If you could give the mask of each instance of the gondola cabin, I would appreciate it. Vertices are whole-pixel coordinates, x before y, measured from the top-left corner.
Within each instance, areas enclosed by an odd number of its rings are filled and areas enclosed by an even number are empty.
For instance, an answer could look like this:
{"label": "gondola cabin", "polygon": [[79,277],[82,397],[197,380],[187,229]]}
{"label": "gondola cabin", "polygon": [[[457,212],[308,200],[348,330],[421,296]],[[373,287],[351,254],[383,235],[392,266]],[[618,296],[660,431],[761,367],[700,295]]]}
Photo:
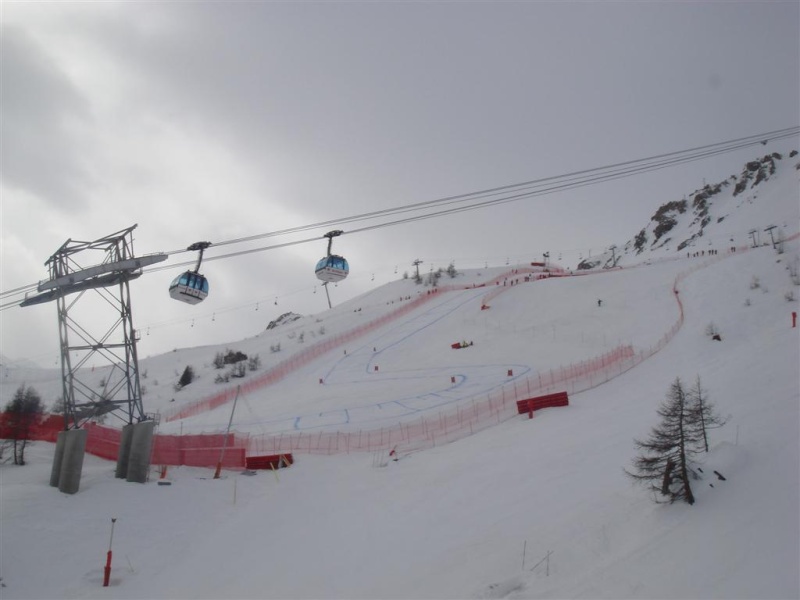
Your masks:
{"label": "gondola cabin", "polygon": [[173,299],[192,304],[197,304],[201,302],[208,296],[209,290],[209,285],[207,279],[202,275],[194,271],[186,271],[174,279],[169,287],[169,294]]}
{"label": "gondola cabin", "polygon": [[341,256],[335,255],[329,255],[321,259],[316,265],[315,272],[318,279],[325,282],[337,282],[346,278],[349,273],[349,266],[347,260]]}

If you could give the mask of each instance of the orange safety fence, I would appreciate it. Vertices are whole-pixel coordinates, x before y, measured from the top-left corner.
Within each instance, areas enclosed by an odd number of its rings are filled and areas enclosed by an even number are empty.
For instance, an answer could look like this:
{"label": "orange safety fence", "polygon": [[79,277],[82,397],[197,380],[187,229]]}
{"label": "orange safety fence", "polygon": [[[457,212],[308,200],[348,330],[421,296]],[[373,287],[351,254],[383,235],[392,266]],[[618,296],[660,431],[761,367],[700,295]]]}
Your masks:
{"label": "orange safety fence", "polygon": [[[244,468],[246,456],[282,454],[331,454],[351,452],[407,452],[429,448],[452,442],[515,417],[518,413],[516,401],[562,390],[571,394],[594,388],[627,371],[663,349],[680,329],[684,320],[684,309],[677,285],[690,274],[732,253],[726,253],[705,261],[676,276],[672,290],[678,309],[678,317],[670,329],[650,347],[635,351],[631,345],[621,345],[597,357],[514,380],[482,397],[463,402],[454,407],[378,429],[342,432],[338,431],[295,432],[255,435],[232,433],[227,435],[219,433],[188,435],[155,435],[151,464],[216,467],[225,448],[223,466],[227,468]],[[386,316],[324,341],[284,361],[263,375],[241,386],[245,392],[270,384],[317,357],[405,314],[427,301],[436,292],[429,292]],[[88,431],[86,452],[111,460],[116,460],[121,437],[121,430],[90,423],[85,426]],[[61,415],[47,415],[27,424],[27,439],[54,442],[65,421]],[[170,415],[169,421],[205,411],[233,400],[236,390],[227,390]],[[17,416],[0,412],[0,438],[10,439]],[[458,286],[442,286],[437,290],[466,289]],[[498,285],[503,275],[483,286]]]}
{"label": "orange safety fence", "polygon": [[465,402],[449,410],[442,409],[438,414],[425,414],[416,419],[377,429],[342,432],[325,431],[254,435],[250,436],[248,454],[266,454],[295,453],[326,454],[386,451],[396,448],[398,452],[424,449],[451,442],[507,420],[517,414],[516,401],[530,396],[565,389],[572,393],[589,389],[607,381],[637,364],[637,355],[630,346],[620,346],[598,357],[514,381],[482,397]]}
{"label": "orange safety fence", "polygon": [[110,460],[116,460],[121,442],[121,430],[93,423],[87,423],[84,427],[87,431],[86,448],[86,452],[96,456]]}
{"label": "orange safety fence", "polygon": [[702,262],[675,277],[672,290],[678,310],[677,320],[652,346],[636,351],[629,345],[621,345],[597,357],[546,371],[510,383],[495,391],[434,415],[422,415],[417,419],[378,429],[342,432],[325,431],[254,435],[250,437],[248,454],[277,454],[285,452],[319,454],[331,454],[353,452],[409,452],[433,447],[455,441],[515,417],[518,413],[516,402],[532,395],[564,391],[573,394],[596,387],[624,373],[663,349],[679,331],[684,321],[684,309],[677,285],[689,275],[725,257],[724,253]]}
{"label": "orange safety fence", "polygon": [[0,439],[25,439],[55,442],[59,431],[64,428],[64,415],[49,414],[43,415],[29,415],[21,417],[12,413],[0,413]]}
{"label": "orange safety fence", "polygon": [[239,433],[231,433],[226,435],[222,434],[170,435],[154,435],[154,443],[153,456],[151,460],[152,464],[197,466],[204,467],[217,465],[222,455],[222,466],[226,468],[235,468],[244,467],[248,435]]}
{"label": "orange safety fence", "polygon": [[[204,467],[215,467],[223,455],[222,466],[226,468],[240,468],[245,466],[245,455],[248,444],[248,434],[232,433],[227,435],[218,433],[187,435],[154,435],[150,464],[167,465],[180,465]],[[65,423],[62,415],[39,415],[32,419],[30,426],[23,430],[16,415],[0,412],[0,439],[25,439],[33,441],[42,441],[55,442],[59,432],[64,429]],[[122,434],[121,429],[113,428],[90,422],[83,426],[87,431],[86,452],[95,456],[113,461],[117,460]]]}
{"label": "orange safety fence", "polygon": [[[506,279],[523,271],[528,272],[543,273],[530,269],[513,269],[478,286],[448,285],[439,286],[409,301],[402,306],[371,321],[340,334],[331,336],[291,356],[268,369],[264,373],[241,384],[241,393],[248,393],[280,381],[293,372],[332,350],[345,345],[405,315],[436,297],[439,293],[480,287],[497,286]],[[162,413],[162,418],[169,422],[197,415],[214,409],[233,401],[237,392],[234,386],[220,392],[178,408]],[[553,273],[564,274],[563,269],[551,267]]]}
{"label": "orange safety fence", "polygon": [[[536,269],[526,267],[515,269],[511,272],[503,276],[503,285],[500,287],[500,278],[495,278],[495,288],[483,297],[481,303],[483,308],[488,308],[489,302],[516,285],[525,282],[536,281],[556,277],[563,277],[567,275],[567,271],[560,267],[553,266],[549,266],[545,268],[540,267]],[[522,275],[522,281],[520,281],[520,275]]]}

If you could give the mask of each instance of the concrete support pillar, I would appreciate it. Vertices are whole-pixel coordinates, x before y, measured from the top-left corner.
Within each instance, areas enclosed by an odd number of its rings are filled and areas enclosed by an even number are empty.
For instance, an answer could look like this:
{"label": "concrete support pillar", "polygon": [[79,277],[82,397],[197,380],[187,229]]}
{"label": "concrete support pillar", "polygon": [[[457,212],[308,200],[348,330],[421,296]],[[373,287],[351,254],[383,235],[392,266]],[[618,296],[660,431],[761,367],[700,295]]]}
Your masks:
{"label": "concrete support pillar", "polygon": [[131,482],[144,483],[146,482],[150,464],[150,460],[152,449],[155,424],[154,420],[149,420],[138,423],[134,425],[128,465],[127,481]]}
{"label": "concrete support pillar", "polygon": [[72,429],[65,432],[65,440],[58,487],[60,491],[64,493],[73,494],[77,492],[79,488],[88,431],[84,429]]}
{"label": "concrete support pillar", "polygon": [[63,430],[58,433],[50,478],[50,486],[54,487],[58,487],[61,474],[61,470],[66,440],[67,431]]}
{"label": "concrete support pillar", "polygon": [[115,473],[115,478],[127,479],[129,458],[134,431],[134,424],[128,424],[123,427],[121,433],[121,437]]}

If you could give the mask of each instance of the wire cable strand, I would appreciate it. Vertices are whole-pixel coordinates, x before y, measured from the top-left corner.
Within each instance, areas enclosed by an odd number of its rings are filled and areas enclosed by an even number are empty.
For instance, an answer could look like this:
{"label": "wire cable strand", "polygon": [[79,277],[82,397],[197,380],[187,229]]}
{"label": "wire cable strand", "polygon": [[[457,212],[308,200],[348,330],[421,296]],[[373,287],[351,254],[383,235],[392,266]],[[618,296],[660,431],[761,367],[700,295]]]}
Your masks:
{"label": "wire cable strand", "polygon": [[[419,214],[381,222],[346,231],[345,234],[353,234],[465,212],[633,176],[711,157],[759,144],[795,137],[800,133],[800,125],[778,130],[651,156],[512,184],[364,213],[213,243],[210,247],[240,244],[273,237],[279,237],[318,229],[392,217],[415,212]],[[307,238],[213,256],[204,256],[204,262],[208,262],[319,241],[320,236]],[[23,295],[35,289],[38,284],[34,283],[0,293],[2,299]],[[194,260],[144,269],[144,273],[151,273],[183,267],[195,264]],[[17,306],[18,300],[0,305],[0,311]],[[189,252],[188,248],[165,252],[171,255]]]}
{"label": "wire cable strand", "polygon": [[[458,205],[453,207],[349,230],[344,234],[354,234],[464,212],[623,178],[703,159],[762,143],[765,136],[761,135],[708,145],[685,151],[669,153],[592,169],[510,185],[393,208],[305,226],[218,243],[213,246],[238,243],[338,224],[359,222],[385,216],[397,215],[439,206]],[[318,241],[320,237],[313,237],[214,256],[205,257],[204,261],[208,262]],[[769,139],[773,140],[791,137],[800,132],[800,128],[792,128],[778,133],[772,131]],[[149,268],[146,272],[156,272],[189,265],[194,261],[188,261],[181,263]],[[482,201],[464,205],[469,200],[475,201],[488,198]],[[520,190],[520,193],[508,193]]]}
{"label": "wire cable strand", "polygon": [[[701,146],[593,168],[512,184],[431,200],[325,221],[213,243],[212,247],[249,242],[261,239],[360,221],[442,205],[469,201],[477,197],[540,185],[555,181],[638,165],[679,158],[683,155],[702,157],[735,150],[762,143],[768,140],[775,141],[800,134],[800,126],[792,127]],[[188,250],[177,250],[166,254],[185,252]]]}

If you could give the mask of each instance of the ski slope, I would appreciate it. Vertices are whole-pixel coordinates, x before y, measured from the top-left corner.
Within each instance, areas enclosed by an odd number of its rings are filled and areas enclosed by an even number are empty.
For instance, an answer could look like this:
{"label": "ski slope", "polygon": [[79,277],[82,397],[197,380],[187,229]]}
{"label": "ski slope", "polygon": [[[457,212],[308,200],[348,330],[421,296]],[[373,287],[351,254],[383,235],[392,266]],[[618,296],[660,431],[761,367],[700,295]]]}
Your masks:
{"label": "ski slope", "polygon": [[[454,442],[389,458],[386,452],[298,456],[290,469],[250,476],[231,470],[215,481],[211,469],[169,468],[169,486],[132,484],[114,478],[115,464],[87,455],[79,494],[64,496],[48,485],[54,447],[40,442],[27,449],[27,466],[0,465],[0,571],[3,598],[364,598],[800,598],[800,379],[800,328],[791,327],[800,294],[789,273],[800,261],[797,170],[793,168],[768,187],[735,200],[743,204],[721,222],[726,239],[733,222],[746,227],[762,212],[785,229],[785,253],[779,254],[769,245],[725,255],[727,243],[713,259],[659,251],[617,270],[516,284],[494,297],[492,279],[506,280],[509,267],[463,272],[452,285],[462,289],[438,292],[399,317],[375,327],[363,328],[428,291],[409,280],[396,281],[335,308],[221,347],[187,347],[141,360],[146,410],[166,414],[220,392],[212,358],[229,348],[260,356],[265,372],[331,337],[364,330],[364,335],[307,360],[273,382],[243,394],[232,420],[237,431],[267,436],[282,432],[329,432],[382,425],[385,410],[398,421],[445,410],[435,403],[468,404],[513,371],[536,375],[593,357],[624,342],[650,358],[603,384],[570,395],[570,406],[515,417]],[[696,457],[703,474],[692,483],[696,504],[659,505],[624,475],[635,454],[634,439],[645,437],[658,420],[656,411],[676,376],[688,384],[698,377],[728,424],[711,432],[710,452]],[[3,367],[0,391],[6,399],[22,384],[33,385],[48,402],[62,392],[59,372],[12,364]],[[160,425],[164,433],[223,431],[232,414],[230,403]],[[101,587],[112,518],[116,518],[111,586]],[[173,386],[187,364],[196,368],[196,380],[178,392]],[[104,372],[99,369],[89,375],[100,390]],[[706,333],[712,323],[723,338],[716,342]],[[473,341],[469,348],[452,350],[452,342]]]}
{"label": "ski slope", "polygon": [[[380,427],[437,413],[443,409],[466,404],[504,387],[511,389],[516,382],[600,355],[621,344],[630,344],[637,349],[648,350],[680,317],[672,290],[675,277],[702,262],[664,260],[643,270],[629,269],[589,276],[552,278],[507,285],[505,291],[491,300],[488,310],[481,310],[487,295],[503,287],[504,276],[493,286],[471,288],[497,277],[497,272],[467,271],[457,278],[459,289],[437,292],[431,299],[400,320],[378,328],[299,367],[282,380],[242,395],[242,406],[233,417],[235,431],[265,434],[304,430],[345,431]],[[326,327],[326,335],[343,335],[394,308],[391,300],[420,293],[413,281],[400,281],[371,294],[367,307],[361,298],[338,309],[337,315],[300,319],[281,331],[274,330],[236,345],[247,353],[255,352],[263,357],[270,346],[281,343],[281,354],[304,350],[308,342],[298,343],[298,337],[312,338],[313,328]],[[207,363],[203,371],[187,358],[201,378],[180,392],[157,396],[148,388],[147,410],[179,411],[219,391],[220,386],[212,383],[216,371]],[[216,409],[160,425],[164,433],[222,431],[230,420],[235,379],[229,386],[228,401]],[[198,356],[198,348],[174,353],[177,373],[183,357]],[[473,346],[453,351],[452,343],[472,342]],[[342,316],[349,311],[351,326],[343,326]],[[206,361],[213,359],[213,349],[204,349]],[[148,361],[142,361],[142,370],[155,371]],[[633,308],[644,302],[648,308],[640,312]],[[643,284],[632,284],[637,276]]]}
{"label": "ski slope", "polygon": [[[300,456],[291,469],[248,477],[232,472],[215,481],[205,469],[170,468],[171,487],[130,484],[114,479],[114,465],[87,455],[80,494],[63,496],[47,486],[52,450],[48,444],[35,444],[26,468],[2,467],[1,509],[3,597],[16,598],[554,598],[797,598],[799,472],[798,409],[800,403],[798,330],[791,327],[786,261],[798,251],[796,242],[783,259],[766,247],[719,260],[683,279],[680,292],[685,308],[684,325],[665,348],[635,368],[597,388],[572,396],[569,408],[540,411],[532,421],[522,416],[455,443],[389,460],[371,455]],[[558,362],[560,345],[590,354],[603,345],[602,335],[636,329],[635,344],[645,344],[675,318],[674,299],[664,300],[664,314],[654,309],[663,295],[652,285],[688,265],[676,261],[608,274],[539,282],[504,293],[488,311],[453,312],[425,328],[422,356],[394,345],[381,356],[381,371],[412,372],[438,351],[456,364],[505,364],[509,345],[522,342],[512,324],[488,330],[480,320],[515,315],[518,326],[541,329],[542,347],[529,358],[534,365],[548,357],[547,326],[557,322],[552,362]],[[729,424],[712,433],[712,451],[701,458],[705,473],[724,472],[725,483],[712,476],[695,482],[696,505],[657,505],[623,475],[634,454],[632,438],[645,436],[656,420],[655,411],[675,376],[689,382],[698,375]],[[585,300],[584,335],[557,319],[558,311],[524,321],[539,293],[569,304]],[[100,586],[111,517],[117,517],[111,587]],[[397,324],[365,342],[358,377],[373,358],[371,342],[403,339]],[[273,413],[248,398],[241,416],[258,420]],[[447,343],[470,322],[466,336],[475,346],[454,352]],[[340,383],[363,406],[373,390],[354,395],[361,383],[348,380],[344,369]],[[308,366],[308,378],[330,372],[341,356]],[[263,393],[277,398],[293,384],[288,378]],[[704,332],[712,320],[721,332],[722,342],[712,341]],[[403,395],[404,378],[394,377],[391,388]],[[293,385],[318,390],[319,382],[299,383]],[[749,289],[754,274],[762,281],[759,289]],[[292,399],[275,400],[286,411]],[[605,298],[600,319],[596,297]],[[650,336],[639,330],[648,323]]]}

